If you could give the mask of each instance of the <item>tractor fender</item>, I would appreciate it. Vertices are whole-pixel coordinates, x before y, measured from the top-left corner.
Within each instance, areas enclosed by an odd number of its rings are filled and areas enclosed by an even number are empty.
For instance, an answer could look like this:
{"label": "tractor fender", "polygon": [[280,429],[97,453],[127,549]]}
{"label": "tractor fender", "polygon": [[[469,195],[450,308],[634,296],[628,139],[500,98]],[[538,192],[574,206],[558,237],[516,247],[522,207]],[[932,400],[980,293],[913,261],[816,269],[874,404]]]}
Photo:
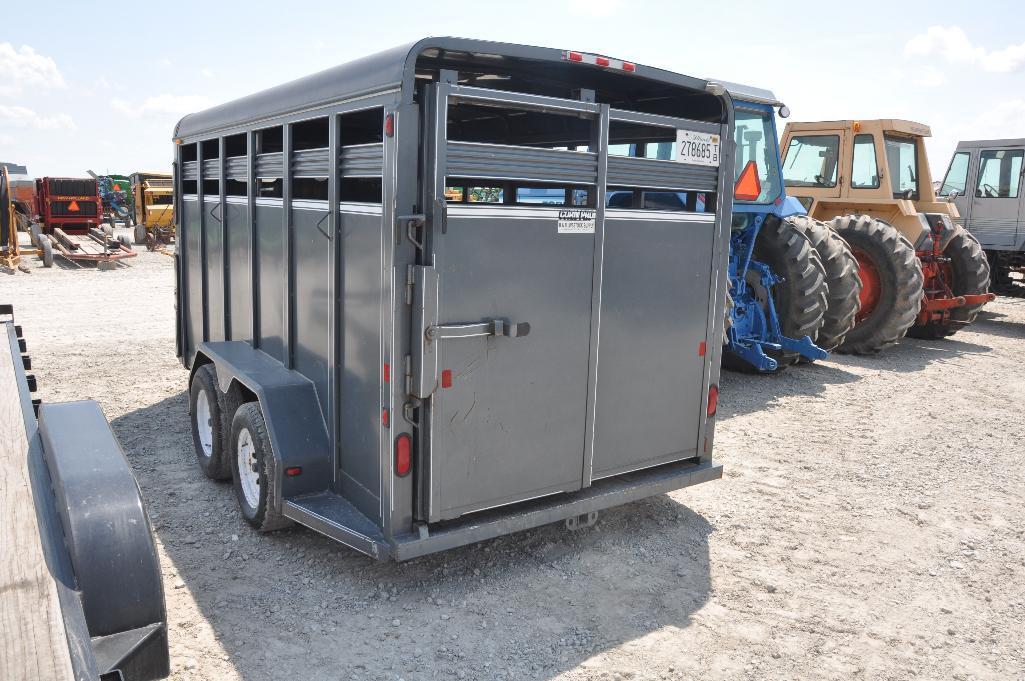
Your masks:
{"label": "tractor fender", "polygon": [[[950,219],[949,215],[942,213],[920,213],[918,215],[921,222],[929,234],[937,236],[939,240],[940,252],[945,251],[950,242],[960,228]],[[916,250],[923,250],[918,247],[916,243]]]}
{"label": "tractor fender", "polygon": [[139,488],[130,466],[98,404],[92,400],[55,404],[41,404],[38,415],[38,431],[52,487],[55,509],[63,530],[64,542],[71,565],[97,667],[101,675],[118,670],[126,681],[162,678],[169,674],[167,620],[159,559]]}
{"label": "tractor fender", "polygon": [[[214,363],[219,389],[228,394],[238,383],[256,398],[262,410],[273,452],[275,475],[280,478],[281,497],[272,500],[275,509],[279,510],[282,498],[324,491],[327,481],[332,480],[332,460],[329,437],[314,383],[300,374],[286,369],[280,361],[242,341],[201,342],[192,366],[192,372],[207,363]],[[284,476],[283,471],[295,467],[303,469],[300,476]]]}

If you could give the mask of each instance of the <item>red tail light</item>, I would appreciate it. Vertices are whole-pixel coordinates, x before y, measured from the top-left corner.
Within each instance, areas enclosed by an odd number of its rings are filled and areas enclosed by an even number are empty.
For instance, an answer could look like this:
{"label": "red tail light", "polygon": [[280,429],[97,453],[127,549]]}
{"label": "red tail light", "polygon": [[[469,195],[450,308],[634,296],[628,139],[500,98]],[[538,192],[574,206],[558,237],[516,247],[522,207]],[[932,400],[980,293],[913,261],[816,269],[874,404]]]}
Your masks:
{"label": "red tail light", "polygon": [[285,469],[285,475],[290,477],[294,477],[302,474],[302,467],[289,467]]}
{"label": "red tail light", "polygon": [[717,409],[718,393],[719,393],[717,385],[712,384],[709,388],[706,415],[710,418],[715,416]]}
{"label": "red tail light", "polygon": [[411,437],[407,434],[400,434],[395,441],[395,474],[400,477],[403,477],[411,471],[412,455]]}

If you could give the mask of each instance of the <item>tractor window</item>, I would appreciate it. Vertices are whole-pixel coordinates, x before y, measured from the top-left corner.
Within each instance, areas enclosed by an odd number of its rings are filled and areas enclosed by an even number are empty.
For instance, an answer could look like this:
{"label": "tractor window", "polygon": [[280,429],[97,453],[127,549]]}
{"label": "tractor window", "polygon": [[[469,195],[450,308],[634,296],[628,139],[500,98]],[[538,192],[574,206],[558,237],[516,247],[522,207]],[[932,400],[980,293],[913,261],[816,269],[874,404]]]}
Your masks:
{"label": "tractor window", "polygon": [[939,196],[948,196],[953,192],[957,192],[959,196],[965,194],[970,155],[968,152],[958,152],[953,157],[939,192]]}
{"label": "tractor window", "polygon": [[851,180],[851,186],[856,189],[867,188],[876,188],[880,187],[878,169],[875,152],[874,139],[871,134],[858,134],[854,138]]}
{"label": "tractor window", "polygon": [[778,165],[778,147],[772,118],[774,114],[769,111],[737,108],[735,114],[736,118],[735,133],[736,148],[735,181],[739,180],[741,174],[746,166],[753,161],[757,167],[760,190],[758,197],[752,201],[741,201],[745,203],[768,203],[776,199],[780,192]]}
{"label": "tractor window", "polygon": [[784,177],[786,186],[831,188],[836,187],[839,145],[839,135],[808,135],[791,137],[784,162]]}
{"label": "tractor window", "polygon": [[887,164],[893,196],[898,199],[907,198],[915,200],[919,199],[918,184],[917,157],[917,146],[914,139],[885,136],[885,145]]}
{"label": "tractor window", "polygon": [[976,190],[976,197],[983,198],[1018,198],[1024,151],[1020,150],[986,150],[981,152],[978,184]]}

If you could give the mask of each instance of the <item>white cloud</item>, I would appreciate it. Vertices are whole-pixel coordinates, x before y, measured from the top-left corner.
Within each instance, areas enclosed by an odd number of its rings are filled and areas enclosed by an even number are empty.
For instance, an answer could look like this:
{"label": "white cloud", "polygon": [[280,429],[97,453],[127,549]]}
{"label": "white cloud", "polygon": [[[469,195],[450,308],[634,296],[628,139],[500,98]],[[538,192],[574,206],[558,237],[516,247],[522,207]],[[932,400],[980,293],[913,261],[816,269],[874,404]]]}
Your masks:
{"label": "white cloud", "polygon": [[904,55],[925,57],[938,56],[943,57],[948,63],[974,65],[986,71],[997,73],[1009,73],[1019,70],[1025,63],[1025,42],[993,51],[972,43],[964,31],[958,26],[931,26],[926,32],[914,36],[905,44]]}
{"label": "white cloud", "polygon": [[0,126],[16,128],[31,128],[41,130],[49,130],[66,129],[73,130],[77,128],[72,118],[66,114],[58,114],[50,116],[40,116],[34,110],[21,106],[0,105]]}
{"label": "white cloud", "polygon": [[160,59],[158,63],[163,66],[170,66],[172,65],[172,61],[168,58],[165,57]]}
{"label": "white cloud", "polygon": [[209,68],[202,68],[201,73],[204,77],[209,78],[214,78],[215,74],[213,70]]}
{"label": "white cloud", "polygon": [[946,82],[946,78],[943,72],[931,66],[926,66],[918,75],[918,84],[924,87],[932,88],[941,86]]}
{"label": "white cloud", "polygon": [[617,13],[622,5],[622,0],[569,0],[569,8],[572,13],[594,17],[607,17]]}
{"label": "white cloud", "polygon": [[29,86],[52,89],[65,87],[65,82],[53,59],[36,53],[34,49],[24,45],[17,51],[11,43],[3,42],[0,46],[0,95],[15,95],[20,93],[25,86]]}
{"label": "white cloud", "polygon": [[166,114],[181,115],[198,111],[209,107],[212,103],[208,98],[200,95],[181,95],[161,94],[149,97],[137,104],[118,98],[112,99],[110,103],[111,107],[116,110],[131,116],[162,115]]}

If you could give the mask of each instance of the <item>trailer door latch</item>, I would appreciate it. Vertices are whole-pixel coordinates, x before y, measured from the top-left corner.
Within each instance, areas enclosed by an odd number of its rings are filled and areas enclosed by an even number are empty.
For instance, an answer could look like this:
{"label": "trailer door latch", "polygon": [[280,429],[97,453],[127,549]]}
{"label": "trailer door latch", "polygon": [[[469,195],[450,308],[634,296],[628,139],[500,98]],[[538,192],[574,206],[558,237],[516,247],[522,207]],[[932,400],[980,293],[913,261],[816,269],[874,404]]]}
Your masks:
{"label": "trailer door latch", "polygon": [[496,319],[487,322],[466,324],[436,325],[429,326],[425,331],[425,335],[428,341],[439,340],[445,338],[463,338],[481,336],[495,336],[522,337],[528,335],[530,331],[530,324],[525,322],[517,323],[511,323]]}
{"label": "trailer door latch", "polygon": [[422,251],[424,247],[423,238],[423,229],[426,223],[426,216],[423,214],[406,215],[398,216],[397,220],[404,229],[405,235],[418,249]]}

